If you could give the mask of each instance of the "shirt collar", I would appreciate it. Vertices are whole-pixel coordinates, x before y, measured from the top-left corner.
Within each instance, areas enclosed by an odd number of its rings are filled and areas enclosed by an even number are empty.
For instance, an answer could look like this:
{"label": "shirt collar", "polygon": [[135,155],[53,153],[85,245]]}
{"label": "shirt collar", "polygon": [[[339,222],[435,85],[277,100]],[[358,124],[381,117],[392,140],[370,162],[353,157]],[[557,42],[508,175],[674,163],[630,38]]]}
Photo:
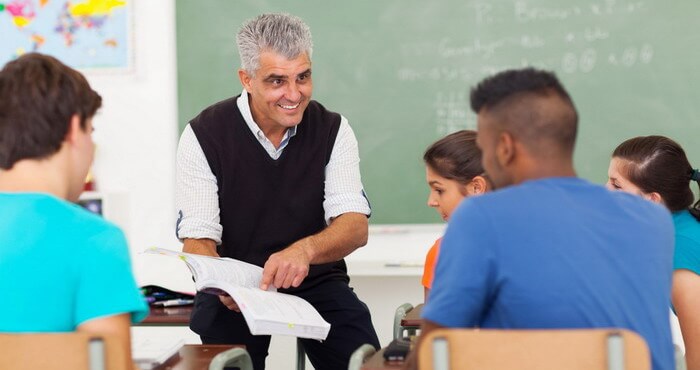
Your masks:
{"label": "shirt collar", "polygon": [[[252,113],[250,109],[249,100],[249,95],[245,89],[244,89],[241,94],[237,101],[237,105],[247,125],[253,134],[259,139],[265,138],[264,134],[252,117]],[[297,125],[288,129],[285,133],[283,140],[288,139],[296,135],[297,131]]]}

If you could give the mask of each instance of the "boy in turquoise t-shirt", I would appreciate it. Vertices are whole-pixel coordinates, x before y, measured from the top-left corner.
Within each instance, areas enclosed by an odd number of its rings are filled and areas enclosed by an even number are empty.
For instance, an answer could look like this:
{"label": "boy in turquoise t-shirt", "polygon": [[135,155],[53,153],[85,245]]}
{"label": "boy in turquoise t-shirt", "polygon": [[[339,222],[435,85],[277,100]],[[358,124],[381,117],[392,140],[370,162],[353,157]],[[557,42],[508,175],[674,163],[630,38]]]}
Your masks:
{"label": "boy in turquoise t-shirt", "polygon": [[129,324],[142,320],[149,312],[132,274],[127,244],[123,233],[114,225],[70,202],[78,199],[94,154],[92,119],[102,100],[81,74],[52,57],[30,52],[9,63],[0,71],[0,285],[4,302],[0,307],[0,332],[67,332],[76,331],[111,335],[121,341],[125,350],[130,348]]}

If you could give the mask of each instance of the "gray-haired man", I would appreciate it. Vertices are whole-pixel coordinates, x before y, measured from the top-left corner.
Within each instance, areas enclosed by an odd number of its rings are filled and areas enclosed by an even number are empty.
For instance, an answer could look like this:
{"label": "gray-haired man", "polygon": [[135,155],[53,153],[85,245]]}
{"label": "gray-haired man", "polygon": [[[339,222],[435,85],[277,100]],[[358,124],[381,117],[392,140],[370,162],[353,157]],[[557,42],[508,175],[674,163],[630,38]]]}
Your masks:
{"label": "gray-haired man", "polygon": [[[231,257],[264,266],[262,289],[270,285],[308,300],[331,325],[330,336],[322,343],[311,340],[302,341],[315,369],[346,369],[350,353],[365,342],[379,347],[368,309],[351,290],[343,258],[367,242],[369,206],[360,179],[357,142],[347,120],[312,100],[311,58],[312,44],[309,28],[301,19],[285,14],[263,14],[245,23],[236,37],[242,65],[238,75],[245,91],[240,95],[217,103],[207,108],[191,121],[183,133],[178,150],[178,236],[184,243],[184,252]],[[262,369],[271,337],[251,335],[232,298],[200,294],[197,298],[190,326],[207,343],[241,343],[246,345],[256,369]]]}

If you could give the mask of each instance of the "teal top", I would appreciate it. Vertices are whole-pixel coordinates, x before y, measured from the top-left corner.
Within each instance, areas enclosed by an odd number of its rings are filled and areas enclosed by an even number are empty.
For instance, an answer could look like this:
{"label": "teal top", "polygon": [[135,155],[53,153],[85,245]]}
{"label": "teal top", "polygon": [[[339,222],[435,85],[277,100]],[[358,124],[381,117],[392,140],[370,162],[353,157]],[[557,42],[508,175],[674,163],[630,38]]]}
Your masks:
{"label": "teal top", "polygon": [[0,290],[3,302],[0,306],[0,332],[71,332],[88,320],[130,312],[132,322],[139,322],[148,314],[148,307],[133,277],[127,243],[122,231],[114,225],[74,204],[47,194],[33,193],[0,193]]}
{"label": "teal top", "polygon": [[673,213],[673,218],[675,229],[675,242],[674,265],[674,269],[686,269],[700,275],[700,223],[689,211],[685,210]]}

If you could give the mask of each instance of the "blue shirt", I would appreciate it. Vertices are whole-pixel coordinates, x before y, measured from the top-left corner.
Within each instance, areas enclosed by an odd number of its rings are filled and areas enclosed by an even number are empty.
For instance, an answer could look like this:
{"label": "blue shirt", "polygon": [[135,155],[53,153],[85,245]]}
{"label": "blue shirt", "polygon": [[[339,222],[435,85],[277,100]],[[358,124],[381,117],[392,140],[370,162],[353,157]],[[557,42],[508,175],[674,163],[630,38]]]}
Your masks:
{"label": "blue shirt", "polygon": [[650,347],[654,369],[674,369],[674,359],[668,313],[672,270],[673,246],[673,227],[669,212],[659,206],[635,196],[621,192],[612,192],[577,178],[551,178],[528,182],[465,200],[452,215],[442,245],[430,298],[423,312],[423,317],[442,326],[522,329],[573,328],[597,328],[614,327],[630,329],[640,334]]}
{"label": "blue shirt", "polygon": [[676,240],[674,258],[674,269],[686,269],[700,275],[700,222],[686,210],[673,213],[673,220],[675,228],[675,236]]}
{"label": "blue shirt", "polygon": [[147,315],[148,309],[132,274],[128,248],[123,233],[115,226],[75,205],[47,194],[31,193],[0,193],[0,290],[3,302],[0,306],[0,332],[71,332],[88,320],[130,312],[132,322],[138,322]]}

